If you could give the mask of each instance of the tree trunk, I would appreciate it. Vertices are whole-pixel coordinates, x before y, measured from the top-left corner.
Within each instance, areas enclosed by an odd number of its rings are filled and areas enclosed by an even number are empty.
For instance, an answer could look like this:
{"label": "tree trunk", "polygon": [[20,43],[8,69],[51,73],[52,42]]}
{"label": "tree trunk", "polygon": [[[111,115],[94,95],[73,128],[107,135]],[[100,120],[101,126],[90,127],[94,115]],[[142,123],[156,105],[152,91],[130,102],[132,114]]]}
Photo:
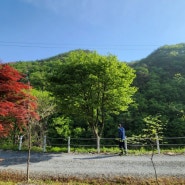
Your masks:
{"label": "tree trunk", "polygon": [[100,153],[100,137],[98,132],[98,128],[93,125],[95,124],[89,124],[91,127],[95,137],[96,137],[97,151],[97,153]]}
{"label": "tree trunk", "polygon": [[31,146],[31,125],[29,122],[28,131],[28,152],[27,165],[27,182],[29,182],[29,176],[30,172],[29,174],[30,160]]}
{"label": "tree trunk", "polygon": [[99,155],[100,151],[100,137],[97,135],[96,139],[97,137],[97,152]]}

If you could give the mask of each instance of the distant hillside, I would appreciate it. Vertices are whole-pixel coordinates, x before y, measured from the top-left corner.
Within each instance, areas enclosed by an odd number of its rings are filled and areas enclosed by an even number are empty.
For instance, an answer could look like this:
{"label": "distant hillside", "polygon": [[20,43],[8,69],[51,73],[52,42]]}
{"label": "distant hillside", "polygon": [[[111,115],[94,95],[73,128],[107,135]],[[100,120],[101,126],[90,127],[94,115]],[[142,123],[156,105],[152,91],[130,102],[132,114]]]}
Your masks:
{"label": "distant hillside", "polygon": [[[157,61],[159,59],[164,61],[170,58],[170,59],[174,60],[181,59],[185,57],[185,43],[180,43],[182,44],[170,45],[166,45],[159,48],[153,52],[144,60],[143,61],[145,61],[147,59],[149,59],[153,61]],[[155,62],[155,66],[157,64],[159,64]]]}
{"label": "distant hillside", "polygon": [[[180,73],[181,75],[185,75],[185,43],[181,43],[183,44],[170,45],[166,45],[159,48],[153,52],[147,57],[143,59],[133,63],[128,63],[128,66],[129,65],[135,69],[137,74],[137,78],[136,80],[139,87],[148,80],[147,76],[148,78],[149,73],[155,73],[161,80],[165,80],[168,78],[172,78],[175,74]],[[70,52],[63,53],[46,59],[33,61],[30,62],[26,61],[17,62],[10,64],[13,66],[21,72],[25,74],[29,71],[30,76],[32,81],[31,81],[34,86],[38,87],[38,85],[41,85],[41,75],[44,76],[43,73],[49,73],[51,72],[54,65],[59,62],[64,62],[66,56],[72,51],[68,51]],[[90,52],[92,51],[86,50],[86,52]],[[38,80],[36,79],[40,80],[39,82],[35,82]]]}
{"label": "distant hillside", "polygon": [[[153,52],[147,57],[146,58],[132,64],[130,65],[136,69],[141,70],[141,68],[144,68],[150,71],[156,71],[156,68],[158,68],[158,70],[163,70],[163,72],[169,77],[170,75],[170,77],[177,73],[181,73],[181,74],[185,75],[185,43],[181,43],[183,44],[170,45],[166,45],[159,48]],[[160,73],[159,71],[158,75]]]}
{"label": "distant hillside", "polygon": [[[38,60],[38,62],[46,62],[60,60],[61,61],[65,60],[63,59],[68,56],[70,52],[76,51],[80,51],[82,49],[78,49],[76,50],[72,50],[68,52],[62,53],[55,56],[50,57],[45,59]],[[88,52],[92,52],[89,50],[82,50],[88,53]]]}
{"label": "distant hillside", "polygon": [[[14,67],[20,72],[26,75],[29,75],[29,78],[32,86],[37,89],[44,89],[47,83],[46,76],[46,74],[51,74],[53,70],[54,66],[55,66],[59,63],[65,62],[65,58],[69,55],[70,52],[74,51],[73,49],[72,51],[71,51],[64,53],[48,58],[40,60],[32,61],[22,61],[10,63],[10,65]],[[92,51],[86,50],[82,50],[86,52],[90,52]],[[76,50],[75,51],[79,51],[80,50]]]}
{"label": "distant hillside", "polygon": [[162,120],[167,123],[165,130],[165,135],[170,136],[185,136],[185,92],[185,44],[184,44],[169,45],[163,46],[156,50],[147,57],[146,58],[131,64],[130,64],[136,71],[137,76],[134,83],[138,88],[138,92],[135,98],[138,104],[137,111],[133,112],[131,116],[134,120],[132,120],[132,124],[135,123],[139,127],[138,123],[140,122],[141,117],[145,117],[146,115],[150,115],[154,116],[156,115],[160,115]]}

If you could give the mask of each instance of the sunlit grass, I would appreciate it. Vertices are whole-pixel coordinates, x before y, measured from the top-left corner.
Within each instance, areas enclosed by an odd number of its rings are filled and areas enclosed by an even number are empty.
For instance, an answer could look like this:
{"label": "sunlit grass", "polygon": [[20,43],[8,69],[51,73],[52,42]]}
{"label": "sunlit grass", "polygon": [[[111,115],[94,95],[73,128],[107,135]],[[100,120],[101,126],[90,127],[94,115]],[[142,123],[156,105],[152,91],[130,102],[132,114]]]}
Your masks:
{"label": "sunlit grass", "polygon": [[[151,148],[152,147],[136,147],[138,148],[131,147],[133,148],[128,148],[128,154],[133,155],[143,155],[150,154],[153,152]],[[71,153],[97,153],[97,151],[96,147],[92,147],[76,146],[75,147],[71,147],[70,150]],[[180,147],[162,148],[161,146],[160,153],[163,154],[181,154],[185,153],[185,147]],[[102,153],[115,154],[120,152],[118,146],[114,146],[110,147],[102,146],[100,149],[100,153]],[[46,152],[50,153],[51,152],[58,153],[62,152],[66,153],[68,152],[68,148],[66,147],[54,146],[56,147],[48,146],[46,148]],[[17,151],[18,149],[18,147],[10,144],[2,144],[1,146],[0,144],[0,149],[7,150],[12,150]],[[32,146],[31,151],[38,152],[43,152],[43,148],[41,147]],[[28,150],[27,147],[23,146],[21,150],[23,151],[27,151]],[[154,148],[154,154],[158,154],[157,148]]]}
{"label": "sunlit grass", "polygon": [[17,183],[13,182],[6,182],[0,181],[0,185],[17,185]]}

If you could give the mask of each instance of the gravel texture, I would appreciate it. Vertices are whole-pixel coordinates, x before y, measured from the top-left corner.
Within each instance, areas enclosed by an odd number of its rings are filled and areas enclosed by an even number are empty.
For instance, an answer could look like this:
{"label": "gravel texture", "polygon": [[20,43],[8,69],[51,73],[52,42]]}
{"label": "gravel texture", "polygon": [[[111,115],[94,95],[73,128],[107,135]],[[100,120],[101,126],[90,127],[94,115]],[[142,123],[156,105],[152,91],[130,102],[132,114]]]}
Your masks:
{"label": "gravel texture", "polygon": [[[88,154],[60,153],[56,154],[46,153],[31,153],[30,173],[37,175],[47,175],[51,176],[60,177],[95,178],[93,177],[100,178],[107,178],[128,176],[139,177],[155,177],[155,173],[154,168],[151,161],[151,155],[132,156],[134,155],[120,156],[116,154]],[[158,177],[185,177],[185,155],[161,155],[154,155],[153,159]],[[14,170],[26,173],[27,167],[27,152],[16,151],[6,151],[0,150],[0,170]]]}

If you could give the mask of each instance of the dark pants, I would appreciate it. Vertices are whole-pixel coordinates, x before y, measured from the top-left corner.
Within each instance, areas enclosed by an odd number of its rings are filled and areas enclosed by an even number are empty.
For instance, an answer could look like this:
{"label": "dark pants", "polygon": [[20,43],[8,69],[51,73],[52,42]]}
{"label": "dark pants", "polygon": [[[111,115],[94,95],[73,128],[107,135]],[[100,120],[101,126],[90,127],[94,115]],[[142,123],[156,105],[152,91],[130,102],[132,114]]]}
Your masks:
{"label": "dark pants", "polygon": [[125,145],[124,140],[120,140],[119,143],[119,147],[121,151],[121,153],[122,155],[124,151],[126,155]]}
{"label": "dark pants", "polygon": [[119,141],[119,148],[121,149],[125,149],[125,147],[124,140],[120,140],[122,141]]}

